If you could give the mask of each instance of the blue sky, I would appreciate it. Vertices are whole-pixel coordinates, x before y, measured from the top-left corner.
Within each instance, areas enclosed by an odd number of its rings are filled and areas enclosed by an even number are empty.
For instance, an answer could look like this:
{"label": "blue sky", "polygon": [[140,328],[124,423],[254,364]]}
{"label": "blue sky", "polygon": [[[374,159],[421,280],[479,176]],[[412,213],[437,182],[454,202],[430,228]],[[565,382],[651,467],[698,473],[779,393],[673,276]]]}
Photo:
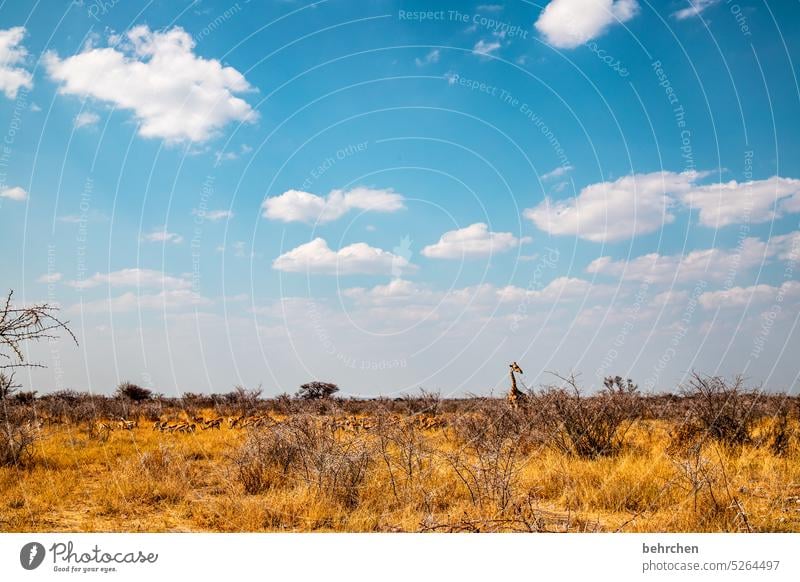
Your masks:
{"label": "blue sky", "polygon": [[553,380],[547,371],[576,372],[588,388],[612,373],[631,377],[647,390],[672,390],[692,369],[727,376],[740,373],[772,389],[796,389],[800,258],[800,93],[797,76],[800,13],[792,3],[731,1],[554,0],[540,3],[392,2],[84,2],[0,5],[0,223],[3,282],[21,302],[47,301],[61,306],[81,342],[31,345],[30,358],[49,367],[25,372],[24,384],[41,392],[72,387],[107,394],[124,378],[166,393],[226,391],[239,382],[277,395],[313,378],[339,382],[346,395],[395,395],[423,388],[449,394],[504,392],[508,361],[519,361],[530,387]]}

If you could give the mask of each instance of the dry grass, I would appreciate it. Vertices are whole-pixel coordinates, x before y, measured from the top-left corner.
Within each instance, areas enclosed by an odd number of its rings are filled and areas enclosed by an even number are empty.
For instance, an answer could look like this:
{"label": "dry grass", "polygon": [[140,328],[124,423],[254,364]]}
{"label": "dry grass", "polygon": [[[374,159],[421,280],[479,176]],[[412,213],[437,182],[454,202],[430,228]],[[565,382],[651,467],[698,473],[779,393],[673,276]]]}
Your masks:
{"label": "dry grass", "polygon": [[[181,409],[160,408],[158,414],[143,414],[134,430],[97,431],[97,419],[66,419],[24,429],[37,431],[24,456],[0,467],[0,530],[5,531],[734,531],[800,531],[800,451],[797,412],[764,413],[748,421],[748,437],[732,443],[720,438],[681,438],[686,417],[676,405],[672,415],[641,414],[609,437],[615,449],[587,455],[565,446],[568,429],[536,417],[548,407],[512,412],[501,402],[485,399],[437,404],[436,416],[401,401],[394,409],[381,401],[353,415],[336,406],[308,407],[283,414],[275,412],[253,428],[168,433],[151,430],[153,417],[177,420],[187,416]],[[194,408],[191,414],[215,417],[217,410]]]}

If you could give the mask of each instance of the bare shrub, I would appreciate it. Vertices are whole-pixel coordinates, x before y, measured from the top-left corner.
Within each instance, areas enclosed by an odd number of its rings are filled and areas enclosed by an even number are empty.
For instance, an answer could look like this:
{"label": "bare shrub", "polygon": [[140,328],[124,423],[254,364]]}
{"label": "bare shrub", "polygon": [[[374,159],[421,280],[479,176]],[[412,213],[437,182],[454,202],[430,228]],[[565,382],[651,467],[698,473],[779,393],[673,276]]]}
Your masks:
{"label": "bare shrub", "polygon": [[565,387],[552,386],[543,391],[534,402],[539,410],[539,419],[548,434],[549,444],[564,454],[574,454],[582,458],[594,458],[617,454],[623,447],[626,434],[631,427],[641,416],[643,407],[637,386],[630,379],[624,380],[619,376],[605,378],[604,389],[596,395],[589,397],[583,395],[574,377],[562,378]]}
{"label": "bare shrub", "polygon": [[423,498],[428,496],[421,482],[424,476],[430,469],[431,461],[431,452],[422,433],[413,422],[406,422],[383,413],[378,415],[375,430],[380,450],[380,454],[388,472],[393,495],[397,501],[409,501],[415,499],[418,493],[422,493]]}
{"label": "bare shrub", "polygon": [[758,396],[754,391],[745,389],[743,377],[737,375],[731,384],[721,377],[703,376],[697,373],[693,373],[687,385],[681,389],[689,404],[685,425],[681,435],[686,439],[693,437],[702,441],[709,438],[730,446],[736,446],[751,442],[753,429],[761,414],[759,409]]}
{"label": "bare shrub", "polygon": [[7,420],[0,427],[0,466],[19,466],[31,460],[33,452],[33,446],[38,439],[38,434],[36,429],[26,424],[17,424]]}

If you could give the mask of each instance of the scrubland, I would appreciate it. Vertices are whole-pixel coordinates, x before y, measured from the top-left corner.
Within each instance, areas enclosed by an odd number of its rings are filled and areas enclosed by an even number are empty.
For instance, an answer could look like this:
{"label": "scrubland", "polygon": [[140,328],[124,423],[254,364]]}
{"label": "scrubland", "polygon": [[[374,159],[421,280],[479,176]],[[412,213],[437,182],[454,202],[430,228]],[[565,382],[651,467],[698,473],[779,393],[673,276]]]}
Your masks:
{"label": "scrubland", "polygon": [[136,402],[70,393],[4,403],[0,441],[0,531],[174,531],[523,532],[800,532],[800,399],[783,395],[767,396],[717,378],[696,376],[687,389],[677,395],[643,396],[620,379],[609,382],[602,393],[585,397],[573,383],[529,393],[520,407],[512,408],[503,398],[442,399],[432,393],[401,399],[354,400],[330,398],[316,400],[201,397]]}

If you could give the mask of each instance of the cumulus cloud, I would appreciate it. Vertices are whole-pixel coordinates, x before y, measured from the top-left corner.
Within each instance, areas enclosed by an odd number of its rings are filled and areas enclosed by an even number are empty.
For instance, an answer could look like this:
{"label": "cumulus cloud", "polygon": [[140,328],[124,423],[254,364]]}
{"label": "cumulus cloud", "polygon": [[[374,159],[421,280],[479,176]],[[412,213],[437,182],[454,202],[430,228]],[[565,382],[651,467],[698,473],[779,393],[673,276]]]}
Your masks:
{"label": "cumulus cloud", "polygon": [[4,198],[9,199],[15,201],[26,201],[28,197],[28,193],[25,189],[18,187],[6,187],[0,188],[0,198]]}
{"label": "cumulus cloud", "polygon": [[262,217],[285,222],[316,222],[324,223],[336,220],[351,210],[358,210],[389,213],[404,209],[403,196],[390,189],[375,189],[363,187],[357,187],[350,190],[333,190],[325,197],[298,190],[289,190],[278,196],[267,198],[262,204]]}
{"label": "cumulus cloud", "polygon": [[627,260],[613,260],[607,256],[593,260],[587,268],[587,272],[612,276],[634,281],[650,281],[656,283],[666,283],[675,280],[681,282],[703,280],[722,280],[733,277],[738,273],[754,268],[763,263],[768,254],[768,244],[751,237],[743,240],[738,248],[730,250],[708,249],[694,250],[684,255],[662,255],[658,253],[652,253]]}
{"label": "cumulus cloud", "polygon": [[513,249],[521,244],[531,242],[531,237],[516,238],[512,233],[496,232],[490,232],[486,223],[476,223],[467,227],[447,232],[442,235],[437,243],[424,247],[421,253],[424,257],[442,259],[455,259],[481,257],[503,252]]}
{"label": "cumulus cloud", "polygon": [[699,220],[701,224],[711,227],[721,227],[745,221],[756,223],[767,222],[788,213],[800,212],[800,180],[775,176],[767,179],[742,182],[733,181],[697,186],[682,192],[679,197],[683,203],[699,210]]}
{"label": "cumulus cloud", "polygon": [[696,209],[699,213],[699,221],[702,225],[715,228],[742,222],[759,223],[768,221],[786,214],[800,211],[800,180],[777,177],[740,183],[734,180],[724,183],[697,185],[698,181],[708,176],[711,172],[687,172],[679,173],[662,171],[625,176],[614,181],[591,184],[583,188],[578,196],[561,201],[554,201],[548,198],[537,206],[524,211],[524,216],[534,222],[538,228],[555,235],[571,235],[597,242],[626,240],[637,235],[650,233],[675,220],[674,211],[679,207]]}
{"label": "cumulus cloud", "polygon": [[85,279],[69,281],[66,285],[78,289],[87,289],[101,286],[118,287],[159,288],[170,290],[185,290],[191,288],[191,281],[184,278],[171,276],[156,270],[133,268],[128,268],[107,273],[97,273],[90,277]]}
{"label": "cumulus cloud", "polygon": [[28,53],[21,43],[26,33],[25,27],[19,26],[4,30],[0,30],[0,90],[10,99],[15,99],[20,88],[31,89],[33,85],[31,73],[18,65],[23,64]]}
{"label": "cumulus cloud", "polygon": [[178,244],[183,242],[183,237],[177,233],[169,232],[165,229],[158,229],[160,230],[155,230],[142,236],[142,240],[148,242],[156,242]]}
{"label": "cumulus cloud", "polygon": [[95,113],[91,112],[80,112],[75,118],[74,122],[74,126],[76,129],[81,127],[92,126],[98,123],[100,119],[99,115]]}
{"label": "cumulus cloud", "polygon": [[708,8],[718,3],[720,0],[688,0],[688,6],[672,13],[673,17],[678,20],[685,20],[691,18],[697,17]]}
{"label": "cumulus cloud", "polygon": [[600,36],[613,24],[623,23],[631,19],[638,13],[639,7],[636,0],[552,0],[544,9],[535,23],[536,28],[550,45],[560,48],[571,49]]}
{"label": "cumulus cloud", "polygon": [[800,281],[787,281],[779,286],[774,286],[766,284],[760,284],[747,287],[736,287],[726,290],[712,291],[704,293],[700,296],[699,301],[704,308],[711,309],[730,307],[741,307],[750,304],[758,305],[778,301],[782,302],[788,299],[800,299]]}
{"label": "cumulus cloud", "polygon": [[663,225],[673,222],[675,218],[671,211],[674,201],[668,193],[688,190],[697,173],[654,172],[647,174],[638,174],[624,177],[611,182],[594,183],[583,188],[578,196],[564,201],[553,201],[548,198],[537,206],[524,211],[524,216],[534,222],[538,228],[554,235],[572,235],[596,242],[625,240],[637,235],[656,231]]}
{"label": "cumulus cloud", "polygon": [[342,248],[337,251],[330,249],[326,241],[321,238],[316,238],[281,255],[273,261],[273,269],[288,272],[303,272],[311,274],[335,274],[339,275],[362,274],[387,274],[413,270],[414,266],[405,258],[363,243],[355,243]]}
{"label": "cumulus cloud", "polygon": [[235,95],[252,89],[243,75],[233,67],[222,65],[219,60],[203,58],[194,53],[195,44],[191,36],[178,26],[163,32],[151,31],[145,24],[133,28],[122,37],[112,36],[108,47],[97,48],[90,45],[76,55],[62,59],[54,52],[45,53],[44,64],[50,77],[61,84],[59,93],[93,98],[133,112],[140,124],[139,132],[142,137],[162,138],[170,142],[203,142],[212,137],[229,122],[254,122],[258,115],[246,101]]}

